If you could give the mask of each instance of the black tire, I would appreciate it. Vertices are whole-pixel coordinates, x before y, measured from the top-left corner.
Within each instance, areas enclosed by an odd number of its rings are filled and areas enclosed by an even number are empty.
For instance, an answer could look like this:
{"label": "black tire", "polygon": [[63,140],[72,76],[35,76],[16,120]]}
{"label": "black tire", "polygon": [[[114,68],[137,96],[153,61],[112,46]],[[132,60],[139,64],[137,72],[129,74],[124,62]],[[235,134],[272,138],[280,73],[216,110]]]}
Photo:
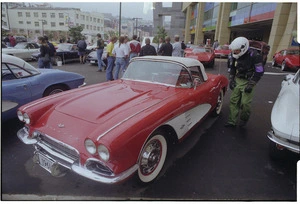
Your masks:
{"label": "black tire", "polygon": [[159,175],[161,171],[162,170],[167,157],[168,147],[168,143],[164,132],[160,131],[157,131],[153,133],[153,134],[148,140],[144,146],[140,154],[140,157],[138,163],[138,175],[139,181],[143,184],[149,183],[154,181]]}
{"label": "black tire", "polygon": [[282,71],[286,71],[287,70],[286,63],[284,60],[281,65],[281,69]]}
{"label": "black tire", "polygon": [[44,92],[43,97],[51,95],[62,92],[68,90],[65,86],[61,85],[55,85],[48,87]]}
{"label": "black tire", "polygon": [[272,61],[272,66],[274,67],[278,66],[277,65],[274,57]]}
{"label": "black tire", "polygon": [[224,101],[224,94],[222,90],[221,90],[218,96],[217,100],[217,104],[215,108],[212,113],[212,117],[213,115],[214,117],[219,116],[222,110],[223,105]]}

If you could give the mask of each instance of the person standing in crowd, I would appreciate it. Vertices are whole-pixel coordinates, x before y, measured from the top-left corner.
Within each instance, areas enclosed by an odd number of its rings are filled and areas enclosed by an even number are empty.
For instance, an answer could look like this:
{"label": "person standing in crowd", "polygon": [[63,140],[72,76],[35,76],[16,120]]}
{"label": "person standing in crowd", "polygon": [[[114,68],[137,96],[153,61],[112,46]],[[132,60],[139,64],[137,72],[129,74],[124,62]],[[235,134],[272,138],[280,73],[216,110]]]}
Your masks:
{"label": "person standing in crowd", "polygon": [[173,48],[172,44],[170,42],[170,38],[171,37],[167,36],[165,38],[165,43],[163,44],[162,45],[159,50],[158,53],[159,55],[166,56],[172,56]]}
{"label": "person standing in crowd", "polygon": [[112,74],[114,66],[115,60],[115,58],[112,52],[114,48],[114,45],[117,40],[117,37],[113,36],[114,37],[111,37],[110,41],[106,48],[107,54],[107,62],[106,77],[107,81],[111,81],[115,79],[113,79],[113,74]]}
{"label": "person standing in crowd", "polygon": [[138,53],[139,55],[141,49],[141,45],[139,41],[137,41],[137,35],[133,35],[133,39],[129,42],[130,48],[131,52],[130,50],[130,56],[129,54],[130,60],[134,57],[138,56]]}
{"label": "person standing in crowd", "polygon": [[157,54],[162,45],[164,43],[163,38],[160,37],[159,40],[157,50]]}
{"label": "person standing in crowd", "polygon": [[53,68],[52,63],[53,59],[54,61],[54,57],[56,54],[56,50],[54,46],[50,41],[49,43],[48,36],[44,36],[44,39],[48,45],[50,49],[50,68]]}
{"label": "person standing in crowd", "polygon": [[154,46],[150,45],[150,40],[151,39],[147,38],[146,37],[145,42],[146,45],[142,47],[141,51],[140,52],[139,56],[155,55],[157,55],[157,54],[156,50]]}
{"label": "person standing in crowd", "polygon": [[128,50],[124,42],[125,40],[126,39],[122,36],[119,37],[119,42],[118,44],[114,46],[113,52],[112,52],[116,58],[115,65],[116,63],[114,77],[115,80],[119,78],[119,73],[121,68],[122,75],[124,71],[125,73],[126,65],[126,60],[125,60],[128,56],[129,55]]}
{"label": "person standing in crowd", "polygon": [[38,61],[38,68],[50,68],[50,52],[51,52],[49,47],[47,43],[44,38],[45,37],[40,36],[39,38],[38,36],[38,40],[40,45],[40,53]]}
{"label": "person standing in crowd", "polygon": [[16,45],[16,40],[12,34],[9,39],[10,43],[10,46],[13,47]]}
{"label": "person standing in crowd", "polygon": [[85,62],[85,59],[86,55],[85,57],[86,52],[87,44],[85,41],[85,37],[82,37],[82,39],[78,41],[77,45],[78,49],[78,53],[81,65],[82,64],[86,63]]}
{"label": "person standing in crowd", "polygon": [[249,119],[251,111],[251,103],[253,98],[255,86],[264,74],[264,68],[263,64],[262,57],[255,49],[249,49],[249,41],[244,37],[239,37],[234,39],[230,45],[230,49],[232,50],[232,60],[229,79],[229,86],[232,91],[230,98],[230,112],[228,120],[224,127],[235,127],[238,122],[238,118],[240,114],[239,126],[244,127]]}
{"label": "person standing in crowd", "polygon": [[[128,53],[132,52],[131,51],[130,44],[128,36],[123,37],[126,38],[124,40],[124,44],[125,44],[128,50]],[[126,69],[129,64],[130,58],[129,56],[127,57],[126,57],[125,61],[126,59]]]}
{"label": "person standing in crowd", "polygon": [[102,72],[102,67],[106,67],[105,63],[103,62],[102,57],[104,49],[104,40],[103,40],[101,35],[99,32],[97,35],[98,38],[97,43],[97,47],[94,49],[98,50],[95,52],[97,52],[98,68],[98,72]]}
{"label": "person standing in crowd", "polygon": [[215,50],[219,45],[219,44],[218,40],[215,40],[213,44],[213,49]]}
{"label": "person standing in crowd", "polygon": [[181,42],[179,42],[179,37],[180,39],[179,35],[175,35],[174,41],[175,39],[175,41],[172,46],[173,46],[172,56],[181,57],[182,55],[181,50],[182,52],[181,46]]}
{"label": "person standing in crowd", "polygon": [[10,47],[10,43],[9,36],[8,34],[3,41],[7,47]]}
{"label": "person standing in crowd", "polygon": [[71,43],[70,37],[67,38],[67,43]]}

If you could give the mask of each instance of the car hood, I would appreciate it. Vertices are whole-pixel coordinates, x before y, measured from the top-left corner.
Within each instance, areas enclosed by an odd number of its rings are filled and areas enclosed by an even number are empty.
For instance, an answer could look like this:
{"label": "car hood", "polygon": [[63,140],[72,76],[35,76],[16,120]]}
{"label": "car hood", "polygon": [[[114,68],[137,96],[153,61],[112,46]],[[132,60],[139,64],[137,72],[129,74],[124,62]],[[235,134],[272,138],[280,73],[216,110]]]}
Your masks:
{"label": "car hood", "polygon": [[143,87],[142,89],[138,86],[126,83],[122,83],[120,79],[120,83],[105,83],[99,86],[93,86],[90,88],[81,89],[80,93],[57,105],[55,110],[66,115],[81,119],[91,123],[102,124],[107,123],[109,120],[112,124],[116,124],[121,121],[125,120],[145,109],[149,108],[163,99],[169,97],[165,94],[170,92],[163,91],[166,87],[160,89],[158,85],[154,91],[152,84],[152,89]]}
{"label": "car hood", "polygon": [[271,121],[273,129],[277,135],[289,139],[296,141],[299,141],[299,85],[294,83],[290,81],[284,81],[280,92],[273,107],[271,115]]}

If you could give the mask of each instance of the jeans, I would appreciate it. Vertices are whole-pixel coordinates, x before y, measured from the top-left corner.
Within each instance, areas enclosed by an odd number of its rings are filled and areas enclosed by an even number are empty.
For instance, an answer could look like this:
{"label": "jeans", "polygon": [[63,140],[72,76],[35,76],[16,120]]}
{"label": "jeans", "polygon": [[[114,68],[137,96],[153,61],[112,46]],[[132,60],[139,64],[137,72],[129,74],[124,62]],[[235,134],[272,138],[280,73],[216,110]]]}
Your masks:
{"label": "jeans", "polygon": [[38,58],[38,68],[52,68],[50,66],[50,62],[49,62],[46,64],[45,65],[42,59],[43,58]]}
{"label": "jeans", "polygon": [[133,58],[138,56],[138,54],[136,53],[130,53],[130,57],[129,55],[131,61],[132,57]]}
{"label": "jeans", "polygon": [[107,58],[107,62],[106,77],[107,81],[109,81],[113,80],[113,73],[112,75],[115,59],[115,58],[111,56]]}
{"label": "jeans", "polygon": [[104,62],[102,61],[103,49],[97,49],[97,54],[98,66],[98,70],[102,70],[102,66],[106,66]]}
{"label": "jeans", "polygon": [[116,60],[115,64],[116,64],[115,70],[114,77],[115,80],[119,78],[119,74],[121,68],[123,73],[124,71],[125,73],[126,65],[126,60],[123,58],[117,57]]}

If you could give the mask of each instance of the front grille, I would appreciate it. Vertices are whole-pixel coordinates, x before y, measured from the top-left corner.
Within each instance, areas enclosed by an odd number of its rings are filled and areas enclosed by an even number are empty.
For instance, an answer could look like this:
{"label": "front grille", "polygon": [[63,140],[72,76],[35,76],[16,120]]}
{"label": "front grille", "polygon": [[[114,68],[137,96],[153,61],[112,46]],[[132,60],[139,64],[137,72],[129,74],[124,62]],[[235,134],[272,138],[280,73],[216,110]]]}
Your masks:
{"label": "front grille", "polygon": [[57,140],[51,138],[45,135],[40,134],[37,138],[38,143],[35,144],[39,147],[37,147],[38,150],[51,155],[51,157],[60,163],[63,164],[67,165],[69,167],[74,162],[79,160],[79,152],[74,148],[64,143]]}

